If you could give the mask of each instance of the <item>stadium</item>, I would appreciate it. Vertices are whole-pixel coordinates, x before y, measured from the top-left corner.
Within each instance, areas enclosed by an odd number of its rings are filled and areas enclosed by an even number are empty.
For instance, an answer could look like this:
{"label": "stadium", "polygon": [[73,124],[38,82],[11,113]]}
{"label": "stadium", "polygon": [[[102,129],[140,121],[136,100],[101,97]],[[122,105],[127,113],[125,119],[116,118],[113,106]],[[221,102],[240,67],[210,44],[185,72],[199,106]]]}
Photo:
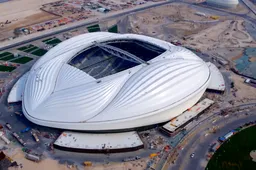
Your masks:
{"label": "stadium", "polygon": [[36,124],[50,127],[74,130],[93,131],[105,131],[131,129],[165,122],[177,116],[198,102],[207,88],[211,78],[211,73],[209,68],[206,63],[195,54],[185,48],[176,46],[164,41],[146,36],[133,34],[118,34],[103,32],[97,33],[88,33],[74,37],[59,44],[50,50],[35,63],[29,72],[22,76],[16,84],[23,84],[18,88],[21,94],[22,108],[24,114],[27,119]]}

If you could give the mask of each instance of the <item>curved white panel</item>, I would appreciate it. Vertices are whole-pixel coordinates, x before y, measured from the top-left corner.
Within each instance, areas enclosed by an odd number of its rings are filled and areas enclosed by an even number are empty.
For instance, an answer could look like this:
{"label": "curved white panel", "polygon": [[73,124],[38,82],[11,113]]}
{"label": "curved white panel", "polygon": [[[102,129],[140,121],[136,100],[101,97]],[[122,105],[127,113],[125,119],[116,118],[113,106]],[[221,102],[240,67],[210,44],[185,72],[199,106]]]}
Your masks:
{"label": "curved white panel", "polygon": [[56,85],[55,90],[55,91],[59,91],[64,89],[74,87],[79,85],[88,83],[94,81],[95,79],[89,75],[84,73],[84,72],[68,64],[64,64],[62,68],[60,69],[59,74]]}
{"label": "curved white panel", "polygon": [[25,84],[27,80],[29,73],[30,72],[28,72],[24,74],[15,84],[11,90],[8,96],[8,100],[7,98],[8,103],[17,102],[23,101],[22,100],[22,96],[25,88]]}

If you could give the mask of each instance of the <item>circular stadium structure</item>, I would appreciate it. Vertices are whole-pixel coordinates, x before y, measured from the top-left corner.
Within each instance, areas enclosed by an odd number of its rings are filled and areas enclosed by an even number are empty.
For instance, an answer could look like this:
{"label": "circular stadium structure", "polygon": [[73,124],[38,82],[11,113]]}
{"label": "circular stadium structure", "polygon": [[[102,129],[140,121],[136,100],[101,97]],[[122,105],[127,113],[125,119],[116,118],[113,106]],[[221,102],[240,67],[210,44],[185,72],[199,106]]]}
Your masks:
{"label": "circular stadium structure", "polygon": [[22,106],[23,112],[27,119],[36,124],[50,127],[66,129],[92,131],[107,131],[128,129],[151,125],[167,121],[177,116],[198,102],[208,86],[211,76],[210,70],[204,61],[190,51],[182,47],[175,46],[167,42],[157,39],[145,36],[132,34],[118,34],[101,32],[99,33],[90,33],[74,37],[59,44],[50,50],[33,65],[27,76],[22,97]]}
{"label": "circular stadium structure", "polygon": [[239,4],[239,0],[206,0],[207,4],[218,7],[227,8],[237,8],[235,7]]}

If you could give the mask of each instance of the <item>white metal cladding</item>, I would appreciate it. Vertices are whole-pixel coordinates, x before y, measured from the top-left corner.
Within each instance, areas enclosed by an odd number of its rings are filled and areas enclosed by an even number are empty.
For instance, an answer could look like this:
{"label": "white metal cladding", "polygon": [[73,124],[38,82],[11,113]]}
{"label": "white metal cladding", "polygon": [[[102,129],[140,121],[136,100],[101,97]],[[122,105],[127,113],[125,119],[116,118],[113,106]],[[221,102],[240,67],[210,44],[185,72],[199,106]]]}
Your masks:
{"label": "white metal cladding", "polygon": [[[37,124],[58,128],[82,130],[106,130],[123,129],[144,126],[167,121],[193,106],[201,97],[208,85],[210,78],[210,71],[206,64],[192,52],[184,48],[174,46],[167,42],[146,36],[131,34],[117,34],[101,32],[99,33],[89,33],[72,38],[59,44],[39,59],[30,71],[25,87],[23,98],[23,111],[26,117],[31,121]],[[101,78],[100,82],[86,73],[66,63],[79,52],[97,42],[102,42],[116,39],[135,39],[158,45],[167,50],[167,51],[147,62],[150,64],[142,64],[115,74]]]}
{"label": "white metal cladding", "polygon": [[206,0],[207,4],[221,7],[231,8],[235,7],[239,4],[239,0],[207,0],[207,2]]}

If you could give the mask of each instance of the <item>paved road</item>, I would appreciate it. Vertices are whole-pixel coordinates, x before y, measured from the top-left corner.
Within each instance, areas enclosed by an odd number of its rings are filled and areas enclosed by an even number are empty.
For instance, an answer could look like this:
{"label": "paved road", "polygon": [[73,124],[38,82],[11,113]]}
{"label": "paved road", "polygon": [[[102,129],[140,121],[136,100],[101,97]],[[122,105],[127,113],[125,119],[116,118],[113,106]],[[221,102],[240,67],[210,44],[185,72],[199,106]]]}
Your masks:
{"label": "paved road", "polygon": [[[81,27],[82,27],[98,23],[97,17],[89,20],[67,25],[50,30],[47,30],[42,33],[37,33],[33,34],[10,41],[6,44],[2,43],[0,47],[0,51],[5,50],[34,41],[51,36],[65,32]],[[230,15],[242,17],[246,20],[252,22],[250,23],[256,24],[256,20],[250,17],[245,14],[238,14],[217,9],[206,5],[204,6],[197,6],[192,3],[176,0],[169,0],[169,1],[141,7],[129,10],[108,16],[101,19],[101,21],[103,20],[107,20],[112,19],[141,11],[151,8],[160,6],[168,4],[175,2],[181,2],[185,4],[191,5],[191,7],[196,8],[200,10],[207,10],[216,14],[223,15]]]}
{"label": "paved road", "polygon": [[240,0],[253,12],[256,16],[256,7],[255,6],[251,1],[247,0]]}
{"label": "paved road", "polygon": [[[222,127],[214,134],[210,134],[207,136],[204,135],[207,133],[208,128],[212,127],[214,125],[210,122],[213,120],[209,120],[200,126],[200,129],[196,131],[195,135],[191,137],[190,137],[183,150],[181,151],[179,156],[175,163],[175,165],[170,167],[170,169],[181,170],[199,170],[203,169],[207,162],[206,161],[206,153],[208,152],[209,146],[212,142],[218,139],[218,137],[225,135],[227,132],[243,124],[253,120],[256,120],[256,111],[254,110],[255,111],[251,111],[249,115],[245,116],[243,112],[236,114],[240,114],[240,116],[235,116],[235,115],[225,118],[223,117],[219,120],[213,124]],[[194,158],[190,158],[191,153],[195,153],[195,154]]]}

